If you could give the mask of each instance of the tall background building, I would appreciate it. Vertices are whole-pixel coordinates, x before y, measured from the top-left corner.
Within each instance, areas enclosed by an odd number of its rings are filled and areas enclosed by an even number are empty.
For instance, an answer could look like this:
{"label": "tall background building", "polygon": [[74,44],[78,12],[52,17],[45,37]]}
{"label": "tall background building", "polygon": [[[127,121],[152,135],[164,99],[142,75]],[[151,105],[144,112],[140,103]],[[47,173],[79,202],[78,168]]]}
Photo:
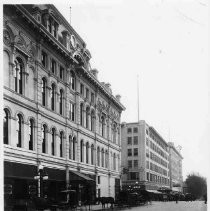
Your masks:
{"label": "tall background building", "polygon": [[[62,190],[68,188],[76,190],[78,194],[78,202],[85,201],[87,197],[104,196],[115,196],[120,188],[121,141],[120,126],[121,112],[126,108],[121,104],[119,95],[114,97],[109,83],[101,83],[98,79],[98,70],[90,68],[91,55],[83,40],[53,5],[4,5],[3,15],[4,69],[4,148],[4,175],[5,197],[6,201],[12,198],[16,200],[29,198],[31,194],[45,195],[52,198],[59,199]],[[48,180],[44,181],[42,189],[40,189],[40,183],[34,179],[42,168],[44,173],[48,175]]]}
{"label": "tall background building", "polygon": [[[150,126],[143,120],[135,123],[122,123],[121,130],[122,128],[122,166],[123,170],[122,181],[122,185],[125,187],[132,187],[149,190],[154,192],[159,189],[170,190],[170,153],[169,149],[168,144],[154,128]],[[182,174],[181,169],[179,174]]]}
{"label": "tall background building", "polygon": [[181,151],[181,147],[180,146],[176,147],[175,146],[173,142],[168,142],[169,152],[169,160],[170,178],[170,187],[173,191],[177,191],[182,192],[183,190],[183,184],[182,167],[182,160],[183,158],[180,151]]}

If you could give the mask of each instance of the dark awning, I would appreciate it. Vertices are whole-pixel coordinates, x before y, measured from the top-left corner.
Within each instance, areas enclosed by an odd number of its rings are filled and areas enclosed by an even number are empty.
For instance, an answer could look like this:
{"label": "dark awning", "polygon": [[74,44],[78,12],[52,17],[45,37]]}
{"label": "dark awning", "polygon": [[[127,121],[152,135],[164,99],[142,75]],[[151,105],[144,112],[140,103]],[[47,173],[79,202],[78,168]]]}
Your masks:
{"label": "dark awning", "polygon": [[48,175],[48,180],[64,181],[66,180],[66,172],[65,170],[55,169],[50,168],[46,167],[45,168],[44,167],[45,171]]}
{"label": "dark awning", "polygon": [[13,177],[23,179],[34,179],[34,177],[37,173],[37,166],[25,164],[18,163],[5,161],[4,164],[4,176],[7,177]]}
{"label": "dark awning", "polygon": [[[22,179],[33,179],[34,181],[34,175],[35,177],[38,173],[37,170],[37,166],[25,164],[18,163],[5,161],[4,164],[4,176],[6,177]],[[65,181],[66,175],[66,174],[65,170],[55,169],[44,167],[45,173],[47,173],[48,177],[48,180]]]}
{"label": "dark awning", "polygon": [[84,174],[80,172],[72,171],[70,171],[70,181],[73,180],[82,180],[89,181],[92,182],[90,181],[94,182],[94,180]]}

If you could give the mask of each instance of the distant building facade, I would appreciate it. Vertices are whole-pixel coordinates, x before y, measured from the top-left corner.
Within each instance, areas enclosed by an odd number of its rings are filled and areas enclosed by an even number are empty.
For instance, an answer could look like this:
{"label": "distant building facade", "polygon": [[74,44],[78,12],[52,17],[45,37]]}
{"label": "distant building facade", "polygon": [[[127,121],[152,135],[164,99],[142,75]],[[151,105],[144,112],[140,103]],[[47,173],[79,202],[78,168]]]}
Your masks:
{"label": "distant building facade", "polygon": [[123,171],[122,178],[122,185],[126,187],[131,187],[149,190],[157,190],[163,188],[170,189],[169,160],[169,152],[167,143],[154,128],[150,126],[143,120],[138,123],[122,123],[121,127],[122,141],[122,167]]}
{"label": "distant building facade", "polygon": [[173,142],[168,142],[169,154],[169,163],[170,181],[170,188],[174,191],[183,192],[183,184],[182,167],[182,162],[183,158],[180,152],[180,148],[176,148]]}
{"label": "distant building facade", "polygon": [[90,196],[110,196],[114,197],[120,188],[121,140],[120,128],[121,112],[126,108],[121,104],[119,95],[113,96],[110,84],[99,82],[96,69],[90,69],[89,61],[91,56],[83,40],[53,5],[4,5],[4,25],[3,30],[4,46],[4,87],[3,92],[4,96],[4,135],[3,139],[4,147],[4,174],[5,196],[18,200],[28,198],[32,192],[36,194],[39,190],[38,183],[34,178],[37,174],[40,165],[44,166],[44,170],[48,175],[48,180],[44,182],[44,194],[48,197],[59,198],[61,191],[67,188],[75,189],[79,193],[78,200],[85,201]]}

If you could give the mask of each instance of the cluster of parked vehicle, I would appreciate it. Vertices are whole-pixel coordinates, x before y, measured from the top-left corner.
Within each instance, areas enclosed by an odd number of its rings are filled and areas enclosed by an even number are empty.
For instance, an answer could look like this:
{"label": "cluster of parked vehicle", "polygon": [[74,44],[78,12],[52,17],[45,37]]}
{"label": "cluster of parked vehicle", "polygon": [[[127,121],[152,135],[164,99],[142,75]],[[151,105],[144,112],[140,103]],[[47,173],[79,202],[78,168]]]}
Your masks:
{"label": "cluster of parked vehicle", "polygon": [[115,205],[118,206],[132,206],[143,205],[147,203],[151,203],[151,201],[193,201],[197,198],[196,197],[189,193],[185,194],[177,193],[155,193],[149,192],[145,190],[140,190],[142,191],[133,192],[121,191],[118,195],[115,200]]}

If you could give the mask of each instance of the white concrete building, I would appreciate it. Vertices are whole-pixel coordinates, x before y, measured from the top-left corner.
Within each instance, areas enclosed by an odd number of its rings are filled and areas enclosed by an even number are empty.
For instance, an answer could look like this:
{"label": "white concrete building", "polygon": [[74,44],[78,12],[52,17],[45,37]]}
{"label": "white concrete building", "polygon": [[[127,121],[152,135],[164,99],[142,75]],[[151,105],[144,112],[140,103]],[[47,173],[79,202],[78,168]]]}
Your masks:
{"label": "white concrete building", "polygon": [[131,123],[122,123],[121,129],[122,131],[122,169],[123,167],[122,184],[125,186],[132,186],[136,188],[144,189],[149,190],[157,190],[161,188],[170,188],[169,179],[169,157],[168,144],[154,128],[150,126],[143,120],[139,122]]}
{"label": "white concrete building", "polygon": [[183,158],[181,154],[181,150],[180,147],[175,147],[174,143],[172,142],[168,142],[169,152],[169,163],[170,181],[170,187],[173,191],[182,192],[183,192],[183,184],[182,167],[182,162]]}

